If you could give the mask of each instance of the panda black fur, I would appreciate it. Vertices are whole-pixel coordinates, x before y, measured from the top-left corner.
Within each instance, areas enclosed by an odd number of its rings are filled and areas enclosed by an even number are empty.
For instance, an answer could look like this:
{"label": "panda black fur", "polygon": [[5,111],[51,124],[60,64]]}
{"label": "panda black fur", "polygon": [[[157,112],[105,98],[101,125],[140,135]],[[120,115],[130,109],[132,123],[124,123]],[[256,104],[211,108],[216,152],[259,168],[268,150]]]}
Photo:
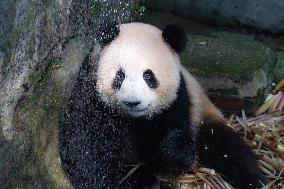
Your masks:
{"label": "panda black fur", "polygon": [[[255,156],[238,135],[224,124],[221,113],[208,99],[196,81],[180,64],[177,53],[182,51],[186,44],[186,36],[181,28],[171,25],[161,31],[153,26],[140,23],[118,25],[116,24],[104,24],[98,36],[101,49],[97,56],[93,56],[91,52],[85,59],[80,71],[77,82],[70,98],[70,102],[63,111],[59,129],[59,148],[62,165],[66,173],[75,189],[92,188],[98,189],[115,188],[130,189],[160,188],[158,177],[177,176],[188,172],[197,164],[215,169],[227,178],[235,188],[246,189],[261,188],[261,183],[267,182],[258,168]],[[121,182],[133,165],[141,165],[131,176]]]}

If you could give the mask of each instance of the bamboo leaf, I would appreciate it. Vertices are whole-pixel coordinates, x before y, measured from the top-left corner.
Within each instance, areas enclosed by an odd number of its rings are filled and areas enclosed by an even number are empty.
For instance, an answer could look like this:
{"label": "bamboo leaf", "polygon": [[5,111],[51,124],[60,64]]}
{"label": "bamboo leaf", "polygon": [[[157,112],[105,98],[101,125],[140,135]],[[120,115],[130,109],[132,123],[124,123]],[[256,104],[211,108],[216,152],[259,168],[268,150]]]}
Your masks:
{"label": "bamboo leaf", "polygon": [[123,177],[118,184],[120,185],[121,184],[129,177],[142,165],[140,164],[137,165],[131,169],[129,171],[126,175],[126,176]]}
{"label": "bamboo leaf", "polygon": [[276,181],[277,180],[273,180],[273,181],[269,183],[265,186],[264,186],[260,189],[270,189],[270,188]]}
{"label": "bamboo leaf", "polygon": [[255,113],[256,116],[260,115],[265,112],[271,107],[274,102],[275,98],[275,96],[271,94],[269,94],[263,105],[258,109]]}

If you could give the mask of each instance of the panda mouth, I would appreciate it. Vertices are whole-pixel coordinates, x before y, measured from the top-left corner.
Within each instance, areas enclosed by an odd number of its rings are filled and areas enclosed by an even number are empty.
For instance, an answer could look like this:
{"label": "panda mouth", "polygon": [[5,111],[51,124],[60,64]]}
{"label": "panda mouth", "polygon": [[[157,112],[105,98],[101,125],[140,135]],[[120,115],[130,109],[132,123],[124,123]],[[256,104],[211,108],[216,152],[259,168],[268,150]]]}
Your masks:
{"label": "panda mouth", "polygon": [[146,112],[147,112],[149,108],[147,107],[149,106],[144,107],[146,106],[138,107],[139,106],[135,107],[131,107],[125,106],[123,103],[122,105],[122,109],[123,109],[125,113],[132,115],[142,115]]}
{"label": "panda mouth", "polygon": [[146,115],[148,111],[148,108],[139,108],[141,109],[135,108],[136,109],[127,108],[125,113],[133,117],[138,117]]}
{"label": "panda mouth", "polygon": [[142,112],[147,110],[147,108],[143,108],[145,109],[129,109],[129,111],[134,112]]}

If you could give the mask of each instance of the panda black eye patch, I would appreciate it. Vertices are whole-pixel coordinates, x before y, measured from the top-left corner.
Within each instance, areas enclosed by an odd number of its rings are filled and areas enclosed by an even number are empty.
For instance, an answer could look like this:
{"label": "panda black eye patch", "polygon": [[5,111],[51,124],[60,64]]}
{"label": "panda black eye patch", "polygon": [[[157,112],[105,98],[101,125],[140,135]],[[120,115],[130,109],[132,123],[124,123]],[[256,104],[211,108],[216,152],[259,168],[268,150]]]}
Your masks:
{"label": "panda black eye patch", "polygon": [[144,70],[143,77],[143,78],[149,87],[150,88],[154,89],[158,87],[158,82],[155,76],[151,70],[149,69],[145,71]]}
{"label": "panda black eye patch", "polygon": [[123,82],[125,78],[125,74],[124,70],[120,68],[117,72],[113,82],[112,84],[112,88],[118,90],[120,89]]}

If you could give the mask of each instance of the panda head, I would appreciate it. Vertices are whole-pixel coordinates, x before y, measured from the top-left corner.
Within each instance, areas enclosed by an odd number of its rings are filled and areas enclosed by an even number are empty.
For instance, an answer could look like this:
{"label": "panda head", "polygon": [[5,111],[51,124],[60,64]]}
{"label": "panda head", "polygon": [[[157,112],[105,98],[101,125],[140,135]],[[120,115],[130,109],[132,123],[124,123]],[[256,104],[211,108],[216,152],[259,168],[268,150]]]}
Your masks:
{"label": "panda head", "polygon": [[119,25],[115,24],[102,27],[98,40],[102,48],[98,62],[96,73],[97,81],[96,87],[101,98],[106,104],[124,114],[134,117],[143,117],[150,118],[154,115],[159,113],[168,108],[176,100],[180,82],[180,75],[181,67],[178,53],[182,51],[186,44],[186,35],[180,27],[172,25],[168,26],[162,31],[152,25],[140,23],[130,23]]}

